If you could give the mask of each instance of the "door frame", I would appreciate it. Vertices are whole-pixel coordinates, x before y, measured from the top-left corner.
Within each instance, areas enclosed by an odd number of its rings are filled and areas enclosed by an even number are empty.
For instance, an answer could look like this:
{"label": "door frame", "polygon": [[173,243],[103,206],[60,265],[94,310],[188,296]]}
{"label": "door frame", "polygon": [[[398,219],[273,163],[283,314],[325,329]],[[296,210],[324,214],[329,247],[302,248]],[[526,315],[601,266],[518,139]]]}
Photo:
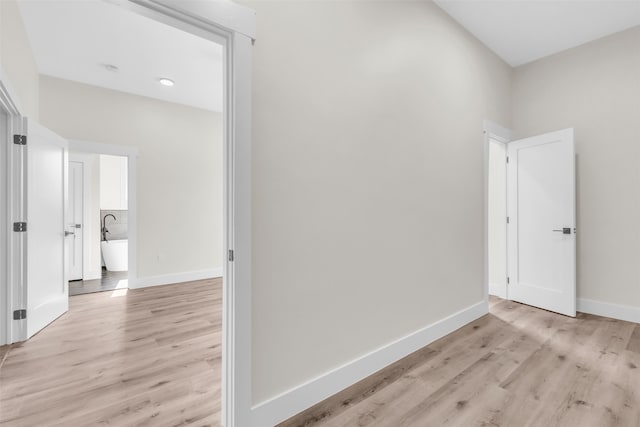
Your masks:
{"label": "door frame", "polygon": [[202,2],[178,0],[105,0],[136,13],[223,45],[224,93],[223,114],[224,132],[223,155],[223,215],[224,231],[223,246],[227,261],[223,265],[222,391],[221,414],[224,427],[264,426],[266,420],[259,420],[252,407],[251,380],[252,365],[251,352],[251,274],[251,131],[252,47],[256,37],[256,14],[252,9],[229,1]]}
{"label": "door frame", "polygon": [[8,225],[7,214],[7,173],[6,163],[9,141],[9,128],[10,116],[4,108],[0,107],[0,121],[3,121],[6,115],[6,124],[0,124],[0,128],[6,126],[5,131],[0,134],[0,234],[0,263],[0,346],[7,344],[7,338],[8,334],[7,327],[9,320],[5,314],[9,307],[7,295],[8,290],[7,281],[7,259],[6,255],[8,248],[6,244],[7,240]]}
{"label": "door frame", "polygon": [[[505,145],[505,151],[512,138],[512,132],[511,130],[489,120],[483,120],[483,127],[484,166],[484,200],[483,215],[484,237],[484,269],[483,273],[484,299],[488,304],[489,292],[489,197],[489,165],[490,139],[493,139]],[[508,286],[506,286],[504,299],[508,299]],[[505,207],[505,230],[506,228],[506,220],[508,203]],[[505,259],[505,269],[508,269],[507,259]],[[508,258],[508,246],[505,254]],[[508,240],[508,230],[505,238]]]}
{"label": "door frame", "polygon": [[[127,179],[128,201],[127,211],[128,243],[128,288],[134,288],[137,280],[137,259],[136,257],[137,249],[137,161],[139,150],[137,147],[109,144],[91,142],[76,140],[69,140],[69,151],[75,153],[84,154],[109,155],[127,157]],[[83,214],[83,221],[87,217]],[[83,212],[87,209],[83,206]],[[83,234],[85,233],[85,229],[83,229]]]}
{"label": "door frame", "polygon": [[23,268],[15,268],[15,261],[18,256],[16,252],[24,250],[24,236],[14,235],[11,231],[13,221],[23,217],[25,213],[24,205],[18,202],[18,198],[23,192],[22,168],[23,158],[21,149],[15,150],[11,135],[24,133],[25,123],[22,113],[23,109],[4,69],[0,65],[0,107],[7,116],[7,133],[0,141],[2,154],[0,158],[0,165],[5,173],[0,173],[0,184],[3,188],[2,195],[5,196],[0,204],[0,235],[7,237],[2,240],[3,244],[0,248],[0,266],[4,268],[0,272],[0,294],[4,303],[0,305],[0,345],[9,344],[19,341],[19,337],[27,333],[25,322],[14,321],[11,313],[22,305],[25,288]]}
{"label": "door frame", "polygon": [[[487,269],[489,294],[494,295],[500,298],[508,299],[508,289],[507,285],[508,271],[508,221],[507,174],[507,158],[508,142],[497,138],[493,135],[488,136],[489,144],[489,149],[488,172],[489,176],[487,200],[487,239],[488,265]],[[502,281],[499,283],[492,282],[490,267],[491,262],[491,254],[489,228],[489,224],[492,220],[491,215],[491,208],[489,205],[489,197],[493,186],[496,185],[490,182],[490,178],[492,170],[491,159],[492,144],[499,145],[503,155],[503,172],[504,182],[500,184],[502,187],[502,194],[504,202],[504,210],[502,212],[504,235],[503,244],[504,254],[503,258]]]}

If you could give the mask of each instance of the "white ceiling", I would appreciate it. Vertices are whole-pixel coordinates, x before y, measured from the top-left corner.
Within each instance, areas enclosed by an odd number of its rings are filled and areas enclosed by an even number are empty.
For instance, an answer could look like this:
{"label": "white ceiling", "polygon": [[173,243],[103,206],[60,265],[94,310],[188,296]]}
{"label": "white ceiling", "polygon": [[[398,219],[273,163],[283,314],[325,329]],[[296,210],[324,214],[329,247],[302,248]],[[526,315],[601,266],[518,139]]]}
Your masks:
{"label": "white ceiling", "polygon": [[504,60],[515,67],[623,30],[640,24],[640,0],[434,0],[439,6]]}
{"label": "white ceiling", "polygon": [[[214,111],[221,111],[223,88],[222,65],[222,47],[212,42],[141,16],[101,0],[19,0],[19,5],[40,74],[52,76],[106,88]],[[167,87],[159,84],[158,79],[163,77],[175,80],[175,86]],[[104,64],[112,64],[119,68],[118,72],[107,71]]]}

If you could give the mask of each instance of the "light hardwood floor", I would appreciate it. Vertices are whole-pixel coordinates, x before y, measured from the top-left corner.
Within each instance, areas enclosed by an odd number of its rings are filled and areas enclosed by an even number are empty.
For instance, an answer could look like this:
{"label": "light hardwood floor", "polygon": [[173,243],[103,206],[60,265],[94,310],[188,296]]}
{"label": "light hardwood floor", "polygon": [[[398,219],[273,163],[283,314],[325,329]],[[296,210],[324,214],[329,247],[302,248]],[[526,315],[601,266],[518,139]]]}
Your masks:
{"label": "light hardwood floor", "polygon": [[218,426],[220,407],[221,323],[221,279],[217,279],[129,291],[126,296],[113,296],[113,291],[71,297],[69,312],[25,343],[11,347],[0,370],[0,426],[63,426],[76,427],[102,425],[117,426],[176,426],[180,425]]}
{"label": "light hardwood floor", "polygon": [[[491,299],[491,314],[466,326],[286,422],[281,427],[406,426],[568,426],[593,427],[618,426],[640,427],[640,325],[582,314],[573,319],[512,302]],[[127,296],[111,297],[111,292],[72,297],[70,311],[27,343],[11,347],[0,370],[0,426],[14,426],[218,426],[220,393],[221,281],[215,280],[130,291]],[[0,347],[0,361],[6,349]]]}
{"label": "light hardwood floor", "polygon": [[581,314],[575,319],[516,303],[492,298],[490,314],[466,326],[280,425],[280,427],[417,426],[555,426],[596,427],[617,426],[640,427],[640,325],[596,316]]}

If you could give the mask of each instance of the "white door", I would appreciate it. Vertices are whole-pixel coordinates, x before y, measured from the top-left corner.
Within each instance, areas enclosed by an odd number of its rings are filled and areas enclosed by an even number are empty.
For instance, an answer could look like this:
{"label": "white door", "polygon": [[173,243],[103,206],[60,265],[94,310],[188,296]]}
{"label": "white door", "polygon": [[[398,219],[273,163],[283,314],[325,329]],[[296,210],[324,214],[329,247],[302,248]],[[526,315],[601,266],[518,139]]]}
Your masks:
{"label": "white door", "polygon": [[83,175],[84,167],[83,163],[70,161],[68,173],[68,199],[69,203],[68,210],[67,228],[69,229],[68,239],[69,252],[68,257],[69,267],[68,274],[68,280],[81,280],[83,277],[83,230]]}
{"label": "white door", "polygon": [[508,146],[508,164],[509,266],[508,298],[513,300],[570,316],[576,316],[576,306],[575,173],[574,129],[566,129],[555,132],[510,142]]}
{"label": "white door", "polygon": [[68,310],[68,283],[66,279],[65,211],[67,206],[66,182],[67,178],[67,141],[33,121],[29,121],[27,128],[27,206],[27,319],[27,331],[28,339]]}

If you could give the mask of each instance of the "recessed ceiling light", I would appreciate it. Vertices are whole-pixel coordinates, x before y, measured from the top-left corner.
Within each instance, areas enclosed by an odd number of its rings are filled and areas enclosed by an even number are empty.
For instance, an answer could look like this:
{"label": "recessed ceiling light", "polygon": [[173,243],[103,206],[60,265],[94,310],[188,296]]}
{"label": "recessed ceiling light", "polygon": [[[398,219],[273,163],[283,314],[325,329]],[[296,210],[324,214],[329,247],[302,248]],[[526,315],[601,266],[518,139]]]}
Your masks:
{"label": "recessed ceiling light", "polygon": [[120,69],[115,65],[111,64],[104,64],[104,67],[107,71],[116,72]]}
{"label": "recessed ceiling light", "polygon": [[174,81],[170,79],[166,78],[160,78],[159,81],[159,83],[165,86],[172,87],[170,86],[174,86]]}

